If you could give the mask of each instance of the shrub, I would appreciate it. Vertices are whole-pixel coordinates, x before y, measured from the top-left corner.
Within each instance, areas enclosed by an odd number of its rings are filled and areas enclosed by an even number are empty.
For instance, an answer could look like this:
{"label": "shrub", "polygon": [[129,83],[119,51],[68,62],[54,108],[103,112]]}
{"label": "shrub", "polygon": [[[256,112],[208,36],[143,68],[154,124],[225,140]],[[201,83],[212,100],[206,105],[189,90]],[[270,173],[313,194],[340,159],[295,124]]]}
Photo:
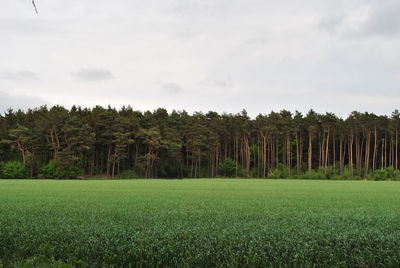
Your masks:
{"label": "shrub", "polygon": [[273,170],[268,174],[268,178],[275,179],[285,179],[289,177],[287,170],[275,169]]}
{"label": "shrub", "polygon": [[375,171],[374,178],[374,179],[379,181],[380,180],[391,179],[395,178],[398,174],[398,173],[395,169],[391,167],[386,167],[388,168],[382,169]]}
{"label": "shrub", "polygon": [[317,180],[321,180],[326,179],[326,176],[322,173],[318,171],[312,170],[311,172],[307,172],[301,175],[300,174],[300,179],[306,179]]}
{"label": "shrub", "polygon": [[136,179],[141,177],[133,170],[126,170],[124,171],[119,174],[118,174],[117,178],[120,179]]}
{"label": "shrub", "polygon": [[397,176],[397,171],[392,167],[388,167],[385,169],[386,173],[386,178],[393,178]]}
{"label": "shrub", "polygon": [[237,162],[230,158],[227,158],[219,164],[218,170],[220,174],[227,177],[231,177],[235,175],[238,168]]}
{"label": "shrub", "polygon": [[288,169],[286,165],[279,163],[281,164],[278,164],[277,168],[271,171],[268,175],[269,178],[278,179],[288,178],[289,176],[289,174]]}
{"label": "shrub", "polygon": [[58,176],[56,176],[57,170],[56,165],[54,160],[51,160],[47,165],[43,166],[39,169],[40,174],[39,175],[40,177],[48,179],[54,179]]}
{"label": "shrub", "polygon": [[239,168],[238,172],[238,176],[242,178],[252,178],[257,177],[257,174],[254,174],[254,170],[248,170],[241,168]]}
{"label": "shrub", "polygon": [[2,170],[1,174],[3,178],[14,179],[21,179],[26,178],[26,171],[22,163],[15,161],[11,161],[13,162],[7,162],[2,166]]}
{"label": "shrub", "polygon": [[377,170],[374,175],[374,179],[378,181],[383,180],[387,179],[386,178],[386,171],[383,169],[379,170]]}
{"label": "shrub", "polygon": [[58,167],[57,170],[57,177],[63,179],[74,179],[78,176],[82,175],[84,172],[81,168],[75,165],[73,165],[66,167],[62,168]]}
{"label": "shrub", "polygon": [[343,178],[341,179],[351,179],[352,177],[351,171],[350,168],[351,167],[345,166],[343,169],[341,177]]}
{"label": "shrub", "polygon": [[82,174],[83,174],[83,170],[75,165],[70,165],[68,166],[64,165],[60,165],[57,161],[53,160],[51,160],[48,164],[40,168],[39,172],[40,172],[39,178],[40,177],[47,179],[73,179]]}

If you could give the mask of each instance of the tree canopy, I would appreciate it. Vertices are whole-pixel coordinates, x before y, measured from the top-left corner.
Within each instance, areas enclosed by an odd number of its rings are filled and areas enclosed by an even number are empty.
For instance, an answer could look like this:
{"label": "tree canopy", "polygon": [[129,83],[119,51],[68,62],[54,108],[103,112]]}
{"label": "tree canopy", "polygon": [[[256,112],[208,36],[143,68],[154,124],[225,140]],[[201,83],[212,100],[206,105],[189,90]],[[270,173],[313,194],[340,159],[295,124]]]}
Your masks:
{"label": "tree canopy", "polygon": [[253,177],[264,178],[277,176],[301,176],[318,172],[327,178],[336,177],[371,177],[379,170],[390,168],[397,171],[399,166],[398,159],[398,145],[400,121],[400,113],[396,110],[389,116],[380,116],[370,113],[352,112],[345,120],[331,113],[321,114],[311,110],[305,115],[299,112],[282,111],[259,115],[253,119],[248,116],[245,110],[236,114],[219,114],[215,112],[189,114],[184,111],[174,111],[170,113],[161,108],[151,112],[134,111],[130,106],[119,109],[97,106],[91,109],[73,106],[70,110],[60,106],[49,107],[45,106],[35,109],[14,111],[10,109],[0,116],[0,161],[2,166],[11,161],[21,175],[20,167],[14,163],[19,161],[29,177],[51,176],[47,174],[53,170],[68,177],[102,174],[115,177],[125,172],[130,172],[146,178],[165,177],[214,177],[227,175],[235,177]]}

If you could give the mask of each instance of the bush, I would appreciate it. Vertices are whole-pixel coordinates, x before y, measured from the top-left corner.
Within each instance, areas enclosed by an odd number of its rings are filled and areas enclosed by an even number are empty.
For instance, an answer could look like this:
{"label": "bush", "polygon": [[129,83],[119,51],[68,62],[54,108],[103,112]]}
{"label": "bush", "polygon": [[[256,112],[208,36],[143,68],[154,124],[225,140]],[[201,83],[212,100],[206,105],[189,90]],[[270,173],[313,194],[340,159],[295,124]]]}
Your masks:
{"label": "bush", "polygon": [[133,170],[126,170],[124,171],[119,174],[118,174],[117,178],[120,179],[136,179],[141,177]]}
{"label": "bush", "polygon": [[391,167],[386,167],[388,168],[382,169],[375,171],[374,178],[375,180],[380,181],[387,179],[391,179],[395,178],[398,174],[398,173],[395,169]]}
{"label": "bush", "polygon": [[304,179],[319,180],[323,180],[327,178],[324,174],[318,171],[312,170],[311,172],[307,172],[299,176],[300,179]]}
{"label": "bush", "polygon": [[57,178],[56,173],[57,175],[57,170],[56,165],[54,160],[52,160],[46,165],[41,167],[39,170],[40,173],[39,176],[40,177],[48,179],[53,179]]}
{"label": "bush", "polygon": [[397,176],[397,171],[392,167],[388,167],[385,169],[386,173],[386,178],[393,178]]}
{"label": "bush", "polygon": [[39,177],[47,179],[73,179],[82,174],[83,174],[83,170],[75,165],[70,165],[68,166],[64,165],[60,165],[57,161],[53,160],[51,160],[48,164],[40,168],[39,173],[40,171]]}
{"label": "bush", "polygon": [[75,165],[72,165],[67,167],[61,168],[62,167],[57,167],[57,174],[56,172],[57,178],[64,179],[74,179],[83,174],[84,172],[82,169]]}
{"label": "bush", "polygon": [[278,164],[277,168],[273,170],[268,174],[268,178],[278,179],[282,179],[287,178],[289,177],[289,173],[286,165],[279,163],[281,164]]}
{"label": "bush", "polygon": [[226,158],[225,160],[221,162],[218,168],[219,173],[223,176],[230,177],[234,176],[236,173],[236,171],[238,168],[237,162],[230,158]]}
{"label": "bush", "polygon": [[257,174],[254,173],[254,170],[247,170],[243,168],[239,168],[238,172],[238,176],[242,178],[252,178],[257,177]]}
{"label": "bush", "polygon": [[378,181],[385,180],[386,178],[386,171],[383,169],[379,170],[377,170],[374,175],[374,179]]}
{"label": "bush", "polygon": [[11,161],[13,162],[7,162],[3,165],[1,170],[2,170],[1,174],[3,178],[12,179],[21,179],[26,178],[26,171],[22,163],[15,161]]}

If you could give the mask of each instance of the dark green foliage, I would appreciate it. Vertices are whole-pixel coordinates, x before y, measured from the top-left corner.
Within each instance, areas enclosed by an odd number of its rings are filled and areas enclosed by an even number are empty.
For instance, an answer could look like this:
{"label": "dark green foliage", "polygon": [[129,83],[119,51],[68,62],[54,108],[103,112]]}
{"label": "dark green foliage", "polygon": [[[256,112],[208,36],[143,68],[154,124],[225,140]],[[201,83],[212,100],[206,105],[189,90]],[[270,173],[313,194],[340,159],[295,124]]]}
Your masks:
{"label": "dark green foliage", "polygon": [[116,177],[119,179],[137,179],[141,177],[135,172],[136,171],[131,170],[126,170],[122,172]]}
{"label": "dark green foliage", "polygon": [[41,167],[39,171],[39,177],[47,179],[56,179],[58,174],[56,164],[54,160],[52,160],[46,165]]}
{"label": "dark green foliage", "polygon": [[[399,160],[400,138],[400,114],[397,110],[389,116],[379,116],[369,113],[352,112],[346,119],[339,118],[331,113],[319,114],[312,110],[304,115],[297,111],[293,113],[286,110],[259,115],[251,119],[245,110],[236,114],[221,114],[211,111],[206,113],[196,112],[190,115],[184,111],[173,111],[169,113],[161,108],[154,111],[135,111],[130,106],[119,109],[97,106],[91,109],[74,106],[68,110],[61,106],[44,107],[23,112],[10,110],[0,116],[0,161],[21,161],[26,169],[29,177],[37,177],[42,167],[54,160],[63,178],[72,178],[82,173],[86,175],[102,174],[115,178],[127,170],[134,170],[140,177],[189,178],[225,176],[268,178],[298,178],[307,177],[329,179],[395,179],[400,166]],[[231,160],[237,164],[236,172],[220,166]],[[396,174],[384,174],[378,170],[392,167]]]}
{"label": "dark green foliage", "polygon": [[11,179],[21,179],[26,178],[26,171],[22,163],[15,161],[10,161],[12,162],[7,162],[2,165],[1,170],[1,176],[2,178]]}
{"label": "dark green foliage", "polygon": [[48,164],[40,168],[39,172],[39,177],[47,179],[73,179],[80,175],[82,175],[83,171],[82,169],[77,166],[72,164],[70,165],[60,164],[60,162],[55,160],[51,160]]}
{"label": "dark green foliage", "polygon": [[374,179],[376,180],[380,180],[391,179],[396,178],[398,176],[398,172],[394,169],[391,167],[389,167],[384,169],[378,170],[376,171],[374,175]]}
{"label": "dark green foliage", "polygon": [[321,180],[326,179],[326,177],[322,172],[318,171],[311,170],[313,171],[309,172],[308,172],[304,174],[300,175],[301,180],[302,179],[315,180]]}
{"label": "dark green foliage", "polygon": [[289,176],[289,174],[288,170],[286,166],[282,164],[278,164],[278,167],[273,170],[269,173],[268,177],[274,179],[279,179],[288,178]]}
{"label": "dark green foliage", "polygon": [[229,177],[233,177],[235,174],[238,168],[237,162],[230,158],[228,158],[221,162],[218,168],[219,172],[222,176]]}

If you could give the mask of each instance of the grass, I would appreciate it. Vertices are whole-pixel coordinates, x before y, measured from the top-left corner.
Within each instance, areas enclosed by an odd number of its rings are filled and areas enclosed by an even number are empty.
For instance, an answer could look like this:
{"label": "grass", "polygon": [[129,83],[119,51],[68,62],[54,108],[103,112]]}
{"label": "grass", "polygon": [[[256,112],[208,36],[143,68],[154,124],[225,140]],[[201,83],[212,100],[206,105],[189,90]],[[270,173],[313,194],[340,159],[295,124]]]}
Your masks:
{"label": "grass", "polygon": [[321,266],[400,267],[400,182],[336,181],[260,180],[202,179],[198,180],[110,180],[88,181],[0,180],[0,266],[45,267],[87,266],[92,267],[113,266],[150,267],[164,266],[175,267],[211,267]]}

